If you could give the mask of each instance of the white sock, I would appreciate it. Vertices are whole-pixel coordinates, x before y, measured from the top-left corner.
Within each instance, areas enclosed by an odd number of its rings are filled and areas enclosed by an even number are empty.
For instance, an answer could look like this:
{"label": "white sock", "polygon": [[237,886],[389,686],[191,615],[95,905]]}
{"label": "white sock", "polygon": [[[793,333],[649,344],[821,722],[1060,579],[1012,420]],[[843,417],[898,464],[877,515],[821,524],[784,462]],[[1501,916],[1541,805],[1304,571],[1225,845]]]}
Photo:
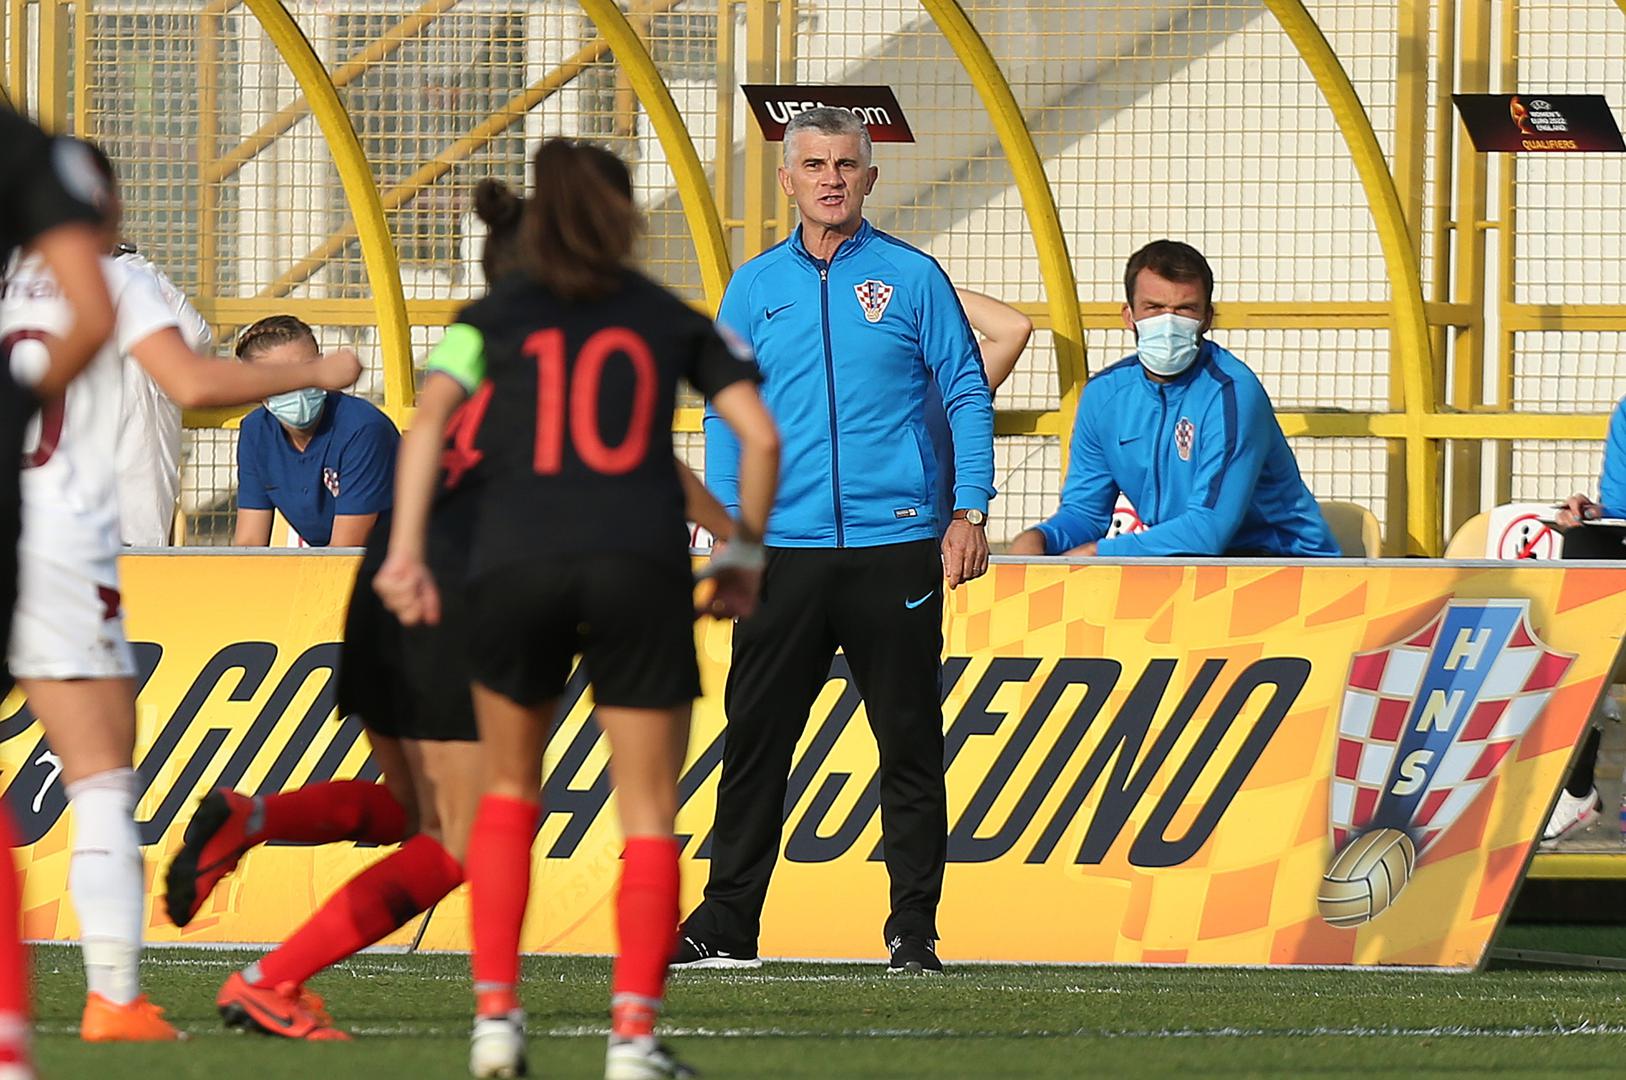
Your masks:
{"label": "white sock", "polygon": [[66,786],[75,822],[69,886],[81,929],[82,949],[88,989],[121,1006],[134,1000],[139,994],[138,966],[141,947],[145,884],[139,838],[133,816],[140,781],[134,769],[123,768],[98,774]]}

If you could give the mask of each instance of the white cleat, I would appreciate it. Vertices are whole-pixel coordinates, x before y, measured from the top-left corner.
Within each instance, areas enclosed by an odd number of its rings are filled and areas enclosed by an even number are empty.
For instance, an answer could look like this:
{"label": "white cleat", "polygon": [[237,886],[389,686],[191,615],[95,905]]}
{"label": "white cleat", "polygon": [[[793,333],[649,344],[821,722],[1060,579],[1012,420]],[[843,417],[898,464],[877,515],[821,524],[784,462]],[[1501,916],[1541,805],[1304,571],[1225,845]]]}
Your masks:
{"label": "white cleat", "polygon": [[478,1080],[512,1080],[527,1074],[523,1012],[515,1011],[504,1016],[477,1018],[472,1032],[470,1052],[470,1074]]}
{"label": "white cleat", "polygon": [[1601,819],[1602,802],[1594,787],[1584,796],[1574,796],[1566,790],[1561,793],[1542,837],[1541,843],[1543,847],[1549,847],[1590,827]]}
{"label": "white cleat", "polygon": [[697,1077],[699,1073],[675,1059],[669,1049],[652,1036],[625,1038],[611,1035],[606,1055],[605,1080],[680,1080]]}

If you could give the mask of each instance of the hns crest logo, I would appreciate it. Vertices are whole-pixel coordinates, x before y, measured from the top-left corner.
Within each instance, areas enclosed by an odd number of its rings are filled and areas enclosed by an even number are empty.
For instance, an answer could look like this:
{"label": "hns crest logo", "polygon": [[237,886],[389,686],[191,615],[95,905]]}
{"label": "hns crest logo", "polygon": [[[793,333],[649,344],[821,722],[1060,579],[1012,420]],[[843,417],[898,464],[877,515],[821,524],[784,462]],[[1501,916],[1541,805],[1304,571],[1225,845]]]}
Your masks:
{"label": "hns crest logo", "polygon": [[340,477],[338,471],[330,467],[324,467],[322,474],[322,482],[332,497],[337,498],[340,493]]}
{"label": "hns crest logo", "polygon": [[878,323],[883,316],[894,292],[894,287],[878,280],[869,279],[853,287],[867,322]]}
{"label": "hns crest logo", "polygon": [[1318,891],[1319,911],[1333,926],[1355,927],[1376,917],[1396,899],[1417,864],[1478,798],[1541,713],[1576,656],[1549,650],[1530,631],[1527,600],[1452,600],[1422,629],[1394,645],[1353,657],[1339,722],[1330,814],[1334,858]]}
{"label": "hns crest logo", "polygon": [[1174,432],[1176,447],[1181,461],[1189,461],[1194,447],[1195,431],[1195,426],[1187,417],[1183,416],[1177,422]]}

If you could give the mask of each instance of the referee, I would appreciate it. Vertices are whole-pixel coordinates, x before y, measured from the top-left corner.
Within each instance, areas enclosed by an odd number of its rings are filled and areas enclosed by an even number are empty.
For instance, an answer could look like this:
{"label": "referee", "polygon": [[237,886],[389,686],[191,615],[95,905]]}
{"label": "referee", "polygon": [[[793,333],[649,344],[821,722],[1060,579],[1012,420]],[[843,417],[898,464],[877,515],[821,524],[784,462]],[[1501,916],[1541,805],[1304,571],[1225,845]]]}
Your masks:
{"label": "referee", "polygon": [[[786,127],[780,186],[797,204],[802,224],[791,237],[740,268],[725,292],[719,320],[749,337],[764,376],[764,397],[782,433],[780,496],[767,530],[767,562],[759,610],[736,626],[725,700],[728,721],[705,901],[687,919],[673,959],[674,967],[756,967],[761,912],[781,839],[784,801],[793,751],[838,647],[844,649],[880,746],[882,827],[892,904],[883,930],[893,972],[941,972],[935,948],[947,834],[940,685],[942,584],[953,587],[984,574],[989,556],[983,524],[993,489],[993,411],[977,344],[949,278],[929,256],[869,225],[861,209],[878,176],[865,126],[843,109],[817,108],[798,114]],[[707,415],[707,481],[726,507],[737,504],[737,447],[723,423]],[[946,415],[952,438],[954,489],[946,522],[936,496],[940,470],[926,424],[934,410]]]}

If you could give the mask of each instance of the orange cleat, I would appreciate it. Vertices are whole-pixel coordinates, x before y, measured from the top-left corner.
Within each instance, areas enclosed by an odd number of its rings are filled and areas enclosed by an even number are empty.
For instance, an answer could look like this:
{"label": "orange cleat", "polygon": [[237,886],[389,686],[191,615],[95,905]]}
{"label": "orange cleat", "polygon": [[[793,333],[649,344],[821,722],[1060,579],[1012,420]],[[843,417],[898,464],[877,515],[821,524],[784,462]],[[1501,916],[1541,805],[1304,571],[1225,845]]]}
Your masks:
{"label": "orange cleat", "polygon": [[253,986],[238,971],[229,977],[217,995],[216,1002],[226,1026],[287,1038],[317,1041],[349,1041],[350,1035],[332,1026],[319,997],[292,983],[281,984],[274,988]]}
{"label": "orange cleat", "polygon": [[248,826],[254,807],[252,799],[223,788],[206,794],[185,830],[182,848],[171,863],[165,877],[165,896],[168,913],[175,926],[185,927],[196,915],[216,884],[235,868],[243,854],[258,842],[249,837]]}
{"label": "orange cleat", "polygon": [[298,992],[298,998],[299,1004],[317,1018],[324,1027],[331,1027],[333,1023],[331,1015],[326,1009],[324,997],[300,985]]}
{"label": "orange cleat", "polygon": [[81,1039],[88,1042],[147,1042],[176,1041],[185,1037],[163,1018],[163,1010],[142,994],[126,1005],[116,1005],[98,993],[92,991],[87,997],[81,1023]]}

